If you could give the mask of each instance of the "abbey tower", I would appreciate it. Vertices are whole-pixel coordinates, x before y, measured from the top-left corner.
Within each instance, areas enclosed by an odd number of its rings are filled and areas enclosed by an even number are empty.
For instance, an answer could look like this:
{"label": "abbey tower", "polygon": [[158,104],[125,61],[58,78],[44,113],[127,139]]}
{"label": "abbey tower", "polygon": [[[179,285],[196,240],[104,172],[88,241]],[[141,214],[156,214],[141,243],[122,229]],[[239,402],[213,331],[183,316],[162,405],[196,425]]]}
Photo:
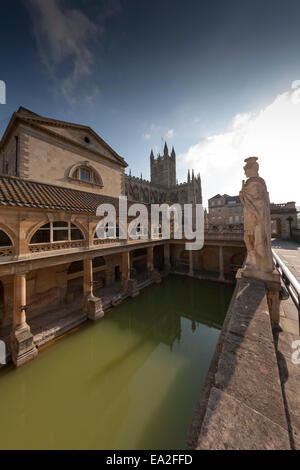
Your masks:
{"label": "abbey tower", "polygon": [[171,154],[169,157],[167,144],[165,143],[163,156],[158,155],[156,160],[154,156],[153,151],[151,151],[150,158],[151,178],[151,182],[155,185],[163,186],[168,188],[176,185],[176,156],[175,151],[173,146],[172,149]]}
{"label": "abbey tower", "polygon": [[159,154],[156,159],[151,149],[150,158],[150,170],[151,180],[149,181],[142,178],[135,177],[130,174],[125,176],[125,193],[128,198],[135,201],[150,203],[162,203],[164,202],[202,204],[202,191],[200,174],[195,176],[194,170],[188,172],[186,182],[178,184],[176,178],[176,154],[173,146],[170,156],[167,144],[165,143],[163,152],[163,156]]}

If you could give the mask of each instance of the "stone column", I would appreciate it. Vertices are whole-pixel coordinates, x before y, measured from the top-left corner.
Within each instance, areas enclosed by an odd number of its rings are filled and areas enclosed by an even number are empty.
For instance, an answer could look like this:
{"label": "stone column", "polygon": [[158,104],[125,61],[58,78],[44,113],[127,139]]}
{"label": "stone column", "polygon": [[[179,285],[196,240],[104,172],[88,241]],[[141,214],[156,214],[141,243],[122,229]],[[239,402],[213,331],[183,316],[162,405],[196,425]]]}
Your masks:
{"label": "stone column", "polygon": [[219,279],[220,281],[224,281],[225,280],[224,273],[224,263],[223,250],[223,246],[219,246]]}
{"label": "stone column", "polygon": [[84,271],[83,282],[83,291],[84,297],[92,296],[93,294],[93,272],[92,259],[84,259],[83,262]]}
{"label": "stone column", "polygon": [[189,250],[189,275],[192,276],[194,275],[193,262],[193,250]]}
{"label": "stone column", "polygon": [[38,352],[34,342],[32,333],[29,326],[26,322],[26,273],[21,273],[19,274],[15,274],[14,279],[14,289],[13,312],[13,328],[10,336],[12,360],[17,367],[27,362],[37,356]]}
{"label": "stone column", "polygon": [[171,267],[170,258],[170,246],[171,245],[167,244],[165,245],[164,246],[164,267],[166,271],[170,271]]}
{"label": "stone column", "polygon": [[148,274],[151,274],[153,270],[153,246],[147,248],[147,268]]}
{"label": "stone column", "polygon": [[93,265],[91,257],[83,260],[84,271],[83,282],[83,313],[87,314],[88,318],[94,321],[104,316],[104,312],[102,306],[102,300],[94,296],[93,291]]}
{"label": "stone column", "polygon": [[125,288],[128,280],[130,277],[130,252],[123,252],[122,255],[122,287]]}

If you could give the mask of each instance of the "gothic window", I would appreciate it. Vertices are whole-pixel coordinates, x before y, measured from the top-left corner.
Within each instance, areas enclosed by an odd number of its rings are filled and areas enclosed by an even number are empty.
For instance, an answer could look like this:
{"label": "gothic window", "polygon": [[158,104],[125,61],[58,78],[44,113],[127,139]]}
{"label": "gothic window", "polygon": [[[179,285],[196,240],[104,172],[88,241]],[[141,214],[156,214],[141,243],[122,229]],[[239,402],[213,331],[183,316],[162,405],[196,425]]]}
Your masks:
{"label": "gothic window", "polygon": [[30,240],[30,244],[50,243],[54,242],[67,241],[72,241],[83,240],[84,237],[81,231],[77,226],[70,222],[64,222],[58,221],[56,222],[50,222],[44,225],[39,229],[35,233]]}
{"label": "gothic window", "polygon": [[0,230],[0,246],[3,247],[12,246],[12,243],[9,237],[4,231]]}

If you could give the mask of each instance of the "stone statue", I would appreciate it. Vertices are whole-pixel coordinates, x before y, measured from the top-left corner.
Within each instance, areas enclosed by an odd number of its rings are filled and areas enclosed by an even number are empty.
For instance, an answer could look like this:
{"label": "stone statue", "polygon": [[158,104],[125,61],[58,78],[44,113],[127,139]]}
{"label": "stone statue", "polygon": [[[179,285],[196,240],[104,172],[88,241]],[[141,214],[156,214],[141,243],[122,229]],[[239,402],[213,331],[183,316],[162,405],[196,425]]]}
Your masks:
{"label": "stone statue", "polygon": [[243,181],[242,188],[239,194],[241,201],[244,206],[244,226],[245,234],[244,238],[248,255],[246,260],[245,273],[247,272],[254,277],[263,277],[264,273],[272,273],[274,269],[271,248],[271,231],[270,208],[269,196],[265,182],[258,174],[259,166],[257,162],[258,157],[250,157],[245,160],[246,164],[244,170],[247,177],[247,182]]}

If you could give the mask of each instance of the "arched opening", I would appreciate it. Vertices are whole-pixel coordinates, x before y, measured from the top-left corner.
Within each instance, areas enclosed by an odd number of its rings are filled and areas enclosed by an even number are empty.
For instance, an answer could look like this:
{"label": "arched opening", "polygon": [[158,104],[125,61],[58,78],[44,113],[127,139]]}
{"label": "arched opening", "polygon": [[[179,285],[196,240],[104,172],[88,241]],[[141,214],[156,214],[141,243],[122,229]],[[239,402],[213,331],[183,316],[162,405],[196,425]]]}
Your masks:
{"label": "arched opening", "polygon": [[84,236],[80,229],[77,226],[70,222],[60,221],[54,221],[46,224],[39,228],[32,236],[30,241],[30,245],[36,244],[51,243],[66,241],[67,242],[84,240]]}
{"label": "arched opening", "polygon": [[0,247],[7,247],[12,246],[12,242],[9,236],[2,230],[0,230]]}
{"label": "arched opening", "polygon": [[7,234],[7,233],[2,230],[0,230],[0,257],[6,257],[6,258],[11,256],[15,253],[14,252],[13,244],[10,238]]}

